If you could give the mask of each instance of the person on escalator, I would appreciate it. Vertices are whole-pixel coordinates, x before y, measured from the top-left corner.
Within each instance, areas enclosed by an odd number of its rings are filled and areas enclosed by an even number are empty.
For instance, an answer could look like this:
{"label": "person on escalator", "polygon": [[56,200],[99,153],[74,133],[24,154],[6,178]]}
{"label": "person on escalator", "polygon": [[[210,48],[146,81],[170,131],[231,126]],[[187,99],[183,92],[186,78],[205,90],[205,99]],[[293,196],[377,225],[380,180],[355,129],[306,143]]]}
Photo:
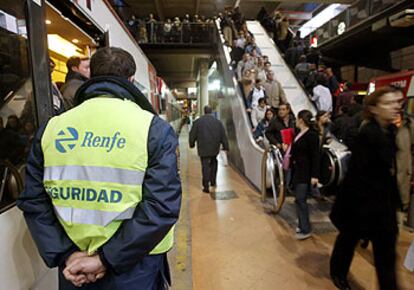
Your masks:
{"label": "person on escalator", "polygon": [[263,145],[263,140],[265,132],[266,129],[274,118],[274,114],[273,110],[268,108],[266,110],[264,118],[258,123],[253,132],[253,134],[254,138],[259,145]]}
{"label": "person on escalator", "polygon": [[320,143],[321,147],[325,144],[329,144],[330,141],[332,137],[331,130],[332,125],[331,118],[331,113],[326,111],[318,111],[316,115],[316,122],[320,138]]}
{"label": "person on escalator", "polygon": [[267,101],[267,95],[264,88],[263,89],[262,83],[260,79],[256,79],[255,83],[255,87],[253,89],[250,93],[247,99],[248,99],[248,109],[249,107],[252,111],[255,107],[257,107],[259,103],[258,102],[260,98],[265,98]]}
{"label": "person on escalator", "polygon": [[267,139],[269,140],[270,144],[274,145],[280,149],[284,152],[289,144],[285,143],[282,136],[282,130],[295,130],[295,119],[293,114],[291,114],[291,107],[289,103],[282,103],[279,107],[277,118],[274,118],[266,129],[265,134]]}
{"label": "person on escalator", "polygon": [[252,54],[253,51],[256,51],[258,57],[262,55],[261,49],[256,45],[256,41],[254,37],[248,37],[249,42],[246,47],[245,50],[246,53]]}
{"label": "person on escalator", "polygon": [[269,99],[268,100],[269,105],[271,106],[273,110],[277,113],[280,104],[285,103],[287,103],[287,98],[281,83],[274,77],[274,72],[273,70],[269,70],[266,74],[266,80],[263,86]]}
{"label": "person on escalator", "polygon": [[309,211],[307,202],[307,198],[311,193],[311,187],[316,187],[318,183],[320,159],[319,137],[313,120],[313,116],[311,112],[307,110],[303,110],[298,113],[296,121],[296,126],[299,130],[290,148],[286,154],[290,155],[292,174],[292,181],[293,191],[295,195],[295,201],[299,223],[296,232],[295,238],[299,240],[304,240],[311,237],[311,227],[309,219]]}
{"label": "person on escalator", "polygon": [[306,84],[306,81],[308,77],[310,70],[310,64],[306,61],[306,57],[305,55],[301,55],[299,59],[299,63],[295,66],[295,71],[297,78],[303,83],[301,84]]}
{"label": "person on escalator", "polygon": [[311,100],[314,101],[318,111],[325,111],[332,112],[333,107],[332,102],[332,96],[328,87],[327,86],[327,81],[326,77],[322,74],[318,74],[316,79],[317,83],[317,85],[313,88],[312,93]]}
{"label": "person on escalator", "polygon": [[258,106],[257,106],[252,109],[251,118],[253,126],[253,131],[255,131],[259,123],[265,116],[266,110],[267,110],[265,98],[260,98],[258,101]]}
{"label": "person on escalator", "polygon": [[250,54],[244,52],[242,60],[239,61],[237,65],[236,71],[238,80],[242,80],[243,76],[245,71],[250,70],[255,68],[255,66],[254,62],[251,57]]}

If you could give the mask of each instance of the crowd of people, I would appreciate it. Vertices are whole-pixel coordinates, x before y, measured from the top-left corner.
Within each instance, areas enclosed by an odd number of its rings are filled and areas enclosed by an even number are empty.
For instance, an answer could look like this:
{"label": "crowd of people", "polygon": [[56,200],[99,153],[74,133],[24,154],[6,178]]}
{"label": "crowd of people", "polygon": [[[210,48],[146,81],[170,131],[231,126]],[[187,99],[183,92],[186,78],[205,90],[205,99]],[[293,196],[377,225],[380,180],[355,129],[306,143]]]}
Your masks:
{"label": "crowd of people", "polygon": [[148,17],[142,17],[140,18],[133,15],[125,22],[127,27],[138,43],[200,43],[208,41],[207,34],[211,35],[213,31],[213,25],[214,19],[203,16],[195,15],[191,17],[188,13],[183,17],[168,18],[164,21],[157,20],[154,14],[149,14]]}
{"label": "crowd of people", "polygon": [[[306,47],[293,36],[289,38],[284,33],[288,28],[288,21],[277,12],[272,19],[262,12],[262,24],[267,22],[266,27],[280,49],[284,54],[285,60],[300,81],[314,103],[317,112],[315,116],[309,110],[301,110],[295,117],[292,112],[282,85],[275,79],[277,72],[272,71],[272,65],[256,44],[254,37],[243,23],[229,36],[222,29],[227,45],[231,46],[232,61],[251,122],[254,138],[261,146],[264,138],[281,150],[286,178],[286,183],[295,197],[298,222],[295,236],[299,241],[311,237],[312,228],[309,217],[307,197],[320,194],[318,188],[319,182],[322,146],[330,143],[334,139],[343,143],[352,151],[350,169],[339,192],[334,192],[337,196],[331,216],[332,221],[340,231],[331,260],[331,272],[332,280],[339,289],[351,289],[347,280],[347,276],[356,244],[361,239],[367,239],[373,243],[376,268],[381,289],[397,289],[395,262],[396,235],[398,226],[397,212],[408,207],[411,174],[408,178],[406,173],[411,171],[412,150],[411,145],[414,141],[412,119],[402,112],[403,91],[397,87],[388,87],[379,89],[367,97],[363,106],[360,98],[352,92],[352,83],[346,82],[340,83],[331,68],[324,65],[321,61],[321,56],[315,48]],[[375,193],[381,192],[381,198]],[[400,121],[396,122],[398,116]]]}

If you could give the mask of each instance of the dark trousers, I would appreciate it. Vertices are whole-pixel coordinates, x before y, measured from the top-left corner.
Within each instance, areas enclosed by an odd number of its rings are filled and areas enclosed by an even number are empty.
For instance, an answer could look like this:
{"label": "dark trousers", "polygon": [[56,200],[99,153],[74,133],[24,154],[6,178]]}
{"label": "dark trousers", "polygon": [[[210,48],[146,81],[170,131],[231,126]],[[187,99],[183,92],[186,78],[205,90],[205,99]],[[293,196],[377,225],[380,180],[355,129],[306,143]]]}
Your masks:
{"label": "dark trousers", "polygon": [[307,202],[307,198],[310,193],[310,189],[311,191],[310,185],[305,183],[301,183],[299,184],[295,184],[293,190],[295,194],[295,201],[297,214],[299,222],[298,226],[302,233],[306,233],[304,234],[310,233],[311,229],[311,227],[309,217],[309,210]]}
{"label": "dark trousers", "polygon": [[[374,260],[377,276],[381,290],[394,290],[398,289],[396,279],[396,233],[390,232],[381,232],[370,235],[370,237],[363,237],[369,239],[372,243],[373,248]],[[355,248],[362,237],[352,232],[340,232],[335,243],[330,262],[330,268],[331,276],[335,276],[342,279],[346,279],[354,254]]]}
{"label": "dark trousers", "polygon": [[214,186],[216,185],[217,167],[218,167],[217,156],[212,156],[208,157],[200,157],[202,166],[202,184],[204,188],[209,188],[209,185]]}

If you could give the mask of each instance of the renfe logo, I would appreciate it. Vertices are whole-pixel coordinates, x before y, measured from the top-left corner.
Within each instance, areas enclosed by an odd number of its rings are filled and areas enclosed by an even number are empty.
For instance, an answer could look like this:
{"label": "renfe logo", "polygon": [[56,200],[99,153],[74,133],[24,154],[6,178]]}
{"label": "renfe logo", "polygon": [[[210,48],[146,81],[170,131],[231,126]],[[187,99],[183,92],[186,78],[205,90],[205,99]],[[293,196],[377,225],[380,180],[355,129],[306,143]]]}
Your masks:
{"label": "renfe logo", "polygon": [[57,139],[55,141],[55,146],[58,151],[62,153],[66,153],[67,151],[64,145],[65,145],[65,143],[69,150],[73,150],[73,149],[76,145],[76,143],[75,143],[78,139],[78,134],[77,130],[71,127],[67,127],[66,130],[61,130],[58,134],[58,136],[63,138]]}
{"label": "renfe logo", "polygon": [[[121,136],[120,132],[116,132],[111,136],[102,136],[96,135],[90,131],[86,131],[80,143],[80,147],[93,148],[105,148],[107,152],[111,152],[115,148],[123,149],[126,145],[126,139]],[[69,150],[73,150],[76,146],[79,139],[79,135],[76,129],[71,127],[67,127],[66,130],[61,130],[58,134],[58,136],[63,138],[56,139],[55,142],[56,149],[61,153],[65,153]]]}
{"label": "renfe logo", "polygon": [[126,139],[122,137],[120,137],[120,132],[116,132],[113,136],[95,136],[93,132],[87,131],[85,133],[83,141],[81,147],[100,147],[107,148],[106,152],[111,152],[114,147],[116,147],[120,149],[124,148],[126,144]]}

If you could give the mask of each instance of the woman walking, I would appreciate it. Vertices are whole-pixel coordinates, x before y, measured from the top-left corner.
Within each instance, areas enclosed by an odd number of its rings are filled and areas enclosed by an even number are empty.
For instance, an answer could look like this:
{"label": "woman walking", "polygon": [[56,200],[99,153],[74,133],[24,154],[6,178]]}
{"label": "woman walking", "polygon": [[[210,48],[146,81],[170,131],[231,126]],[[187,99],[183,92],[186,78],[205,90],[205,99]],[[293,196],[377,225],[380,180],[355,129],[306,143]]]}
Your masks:
{"label": "woman walking", "polygon": [[395,160],[397,148],[395,141],[396,127],[392,124],[400,112],[402,99],[393,88],[385,87],[377,90],[365,98],[364,121],[352,148],[352,154],[347,175],[342,188],[338,194],[330,216],[333,223],[340,230],[333,251],[330,264],[331,277],[335,285],[340,289],[351,289],[347,281],[347,276],[352,260],[355,248],[359,240],[364,239],[372,242],[375,265],[381,290],[393,290],[397,289],[395,261],[396,257],[396,239],[398,230],[396,212],[400,204],[400,197],[398,191],[396,176],[396,165]]}
{"label": "woman walking", "polygon": [[309,211],[307,202],[307,198],[311,193],[311,187],[318,185],[319,167],[320,160],[319,139],[318,132],[314,129],[315,125],[312,120],[313,116],[311,112],[307,110],[303,110],[298,113],[296,122],[296,126],[299,130],[299,132],[295,138],[291,150],[292,170],[293,174],[292,179],[293,190],[296,197],[295,201],[297,210],[298,220],[299,222],[295,237],[299,240],[303,240],[311,237],[311,228],[309,218]]}

